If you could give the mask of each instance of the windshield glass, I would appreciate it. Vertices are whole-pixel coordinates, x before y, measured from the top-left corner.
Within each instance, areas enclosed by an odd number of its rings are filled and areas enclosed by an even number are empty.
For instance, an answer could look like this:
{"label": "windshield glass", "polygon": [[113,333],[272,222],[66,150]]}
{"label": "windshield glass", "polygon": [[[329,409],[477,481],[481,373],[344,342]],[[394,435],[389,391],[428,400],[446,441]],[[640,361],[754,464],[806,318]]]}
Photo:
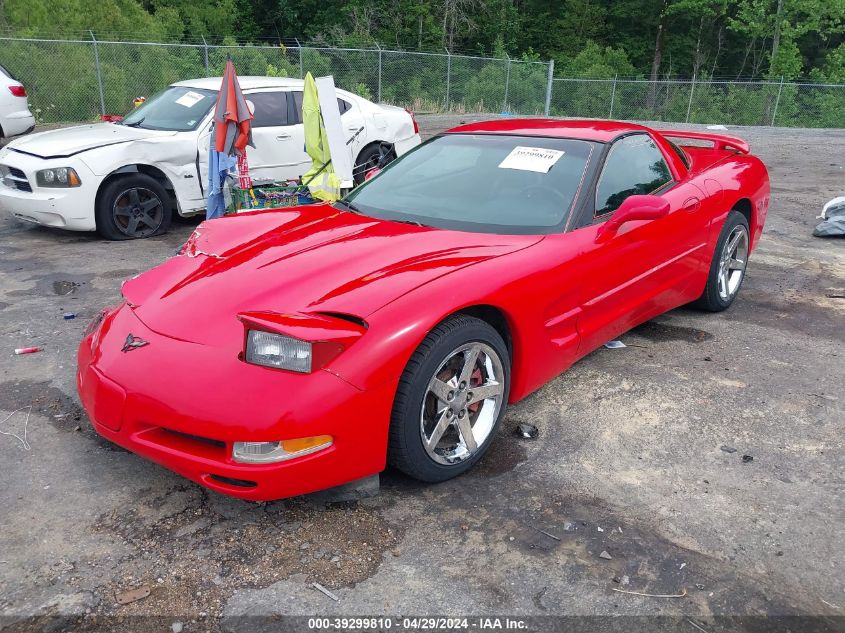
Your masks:
{"label": "windshield glass", "polygon": [[345,198],[359,213],[378,218],[412,222],[435,227],[486,233],[548,234],[562,227],[576,196],[593,148],[593,143],[578,140],[502,135],[447,134],[427,142],[392,163],[377,177],[361,185]]}
{"label": "windshield glass", "polygon": [[182,87],[169,87],[163,92],[148,100],[142,105],[135,109],[123,119],[122,124],[134,127],[157,130],[188,131],[195,129],[216,102],[217,92],[210,90]]}

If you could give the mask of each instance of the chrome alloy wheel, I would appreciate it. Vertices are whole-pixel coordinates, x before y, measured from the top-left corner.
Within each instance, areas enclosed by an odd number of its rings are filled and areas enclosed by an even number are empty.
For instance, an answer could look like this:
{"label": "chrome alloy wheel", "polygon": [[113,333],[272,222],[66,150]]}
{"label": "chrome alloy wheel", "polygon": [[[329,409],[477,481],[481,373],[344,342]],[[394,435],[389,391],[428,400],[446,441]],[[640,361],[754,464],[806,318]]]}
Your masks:
{"label": "chrome alloy wheel", "polygon": [[503,402],[505,375],[500,357],[492,347],[480,342],[474,342],[462,346],[451,352],[431,378],[422,403],[420,430],[424,447],[430,458],[440,464],[448,465],[467,460],[485,443],[494,427]]}
{"label": "chrome alloy wheel", "polygon": [[719,296],[723,301],[730,302],[738,290],[744,276],[747,264],[749,247],[748,230],[744,225],[737,225],[731,232],[724,244],[720,258],[718,277],[718,288]]}

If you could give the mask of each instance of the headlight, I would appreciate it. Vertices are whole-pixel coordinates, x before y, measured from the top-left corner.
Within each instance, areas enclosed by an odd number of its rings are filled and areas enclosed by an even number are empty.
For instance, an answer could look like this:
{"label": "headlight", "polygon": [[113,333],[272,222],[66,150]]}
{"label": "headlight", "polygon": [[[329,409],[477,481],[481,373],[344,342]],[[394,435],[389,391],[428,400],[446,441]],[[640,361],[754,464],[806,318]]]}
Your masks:
{"label": "headlight", "polygon": [[76,171],[70,167],[60,167],[48,169],[40,170],[36,173],[36,181],[39,187],[62,187],[66,188],[71,187],[77,187],[81,185],[81,181]]}
{"label": "headlight", "polygon": [[312,368],[312,343],[277,334],[255,330],[248,330],[245,359],[248,363],[260,365],[303,373],[310,373]]}
{"label": "headlight", "polygon": [[327,435],[316,436],[296,439],[271,442],[233,442],[232,457],[235,462],[261,464],[283,461],[310,454],[329,447],[333,442],[332,437]]}

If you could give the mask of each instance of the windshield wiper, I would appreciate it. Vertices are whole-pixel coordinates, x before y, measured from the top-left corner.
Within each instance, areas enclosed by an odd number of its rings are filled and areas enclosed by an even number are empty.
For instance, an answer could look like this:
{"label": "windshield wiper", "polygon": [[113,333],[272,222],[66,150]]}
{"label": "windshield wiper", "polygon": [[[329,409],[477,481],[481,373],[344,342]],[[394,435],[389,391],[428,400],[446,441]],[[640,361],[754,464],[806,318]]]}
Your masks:
{"label": "windshield wiper", "polygon": [[335,204],[343,205],[349,211],[354,213],[363,215],[363,211],[352,203],[341,199],[335,201]]}
{"label": "windshield wiper", "polygon": [[123,125],[130,127],[140,127],[143,122],[145,119],[145,117],[143,117],[137,121],[130,123],[125,123],[124,121]]}
{"label": "windshield wiper", "polygon": [[400,223],[412,225],[420,227],[427,227],[429,226],[420,222],[412,220],[402,219],[392,219],[389,221]]}

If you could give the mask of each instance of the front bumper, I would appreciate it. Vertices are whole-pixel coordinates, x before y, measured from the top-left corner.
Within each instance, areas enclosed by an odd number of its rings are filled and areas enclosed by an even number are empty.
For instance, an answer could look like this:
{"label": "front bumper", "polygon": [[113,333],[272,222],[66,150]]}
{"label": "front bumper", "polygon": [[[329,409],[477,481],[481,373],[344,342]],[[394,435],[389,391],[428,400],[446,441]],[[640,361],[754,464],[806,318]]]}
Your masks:
{"label": "front bumper", "polygon": [[[96,229],[95,212],[95,202],[97,187],[101,179],[93,174],[81,161],[70,159],[59,159],[47,160],[13,151],[7,149],[0,154],[0,164],[17,169],[24,174],[31,192],[0,183],[0,209],[18,219],[46,226],[82,231],[92,231]],[[36,186],[35,174],[38,170],[60,166],[73,167],[79,175],[82,182],[82,186],[70,188],[45,188]]]}
{"label": "front bumper", "polygon": [[[79,348],[77,381],[81,400],[98,434],[181,475],[217,492],[249,500],[271,500],[318,491],[375,474],[385,467],[387,430],[393,394],[387,386],[375,391],[361,391],[325,370],[302,375],[245,364],[231,350],[190,343],[160,335],[145,327],[126,304],[108,314],[96,331],[84,339]],[[274,464],[241,464],[230,459],[234,441],[272,441],[326,434],[333,436],[333,446],[313,454]],[[129,332],[150,344],[125,353],[120,351]]]}

